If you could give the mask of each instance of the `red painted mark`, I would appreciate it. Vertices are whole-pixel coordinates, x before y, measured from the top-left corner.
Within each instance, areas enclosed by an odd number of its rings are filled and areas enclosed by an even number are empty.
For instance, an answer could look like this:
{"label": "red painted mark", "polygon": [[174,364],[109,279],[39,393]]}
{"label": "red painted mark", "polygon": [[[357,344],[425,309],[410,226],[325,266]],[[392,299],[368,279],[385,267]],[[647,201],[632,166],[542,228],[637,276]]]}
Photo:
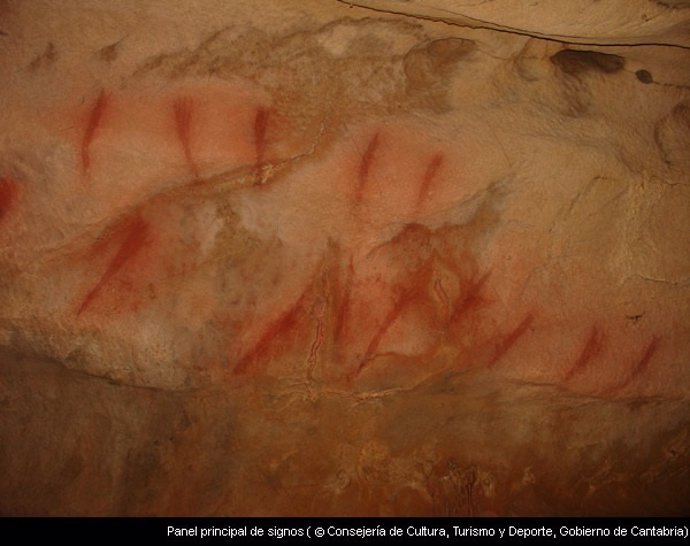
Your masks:
{"label": "red painted mark", "polygon": [[285,336],[295,329],[298,323],[303,306],[303,302],[306,291],[291,307],[279,315],[280,316],[268,326],[257,342],[238,362],[233,371],[234,375],[243,375],[249,372],[257,363],[261,359],[263,359],[279,339]]}
{"label": "red painted mark", "polygon": [[185,159],[194,177],[198,177],[198,169],[194,161],[191,150],[191,133],[192,117],[194,106],[191,97],[180,97],[175,101],[173,106],[176,130],[179,139],[183,148]]}
{"label": "red painted mark", "polygon": [[492,360],[489,362],[488,367],[491,367],[508,352],[517,341],[523,336],[530,326],[534,318],[532,314],[528,314],[516,328],[512,332],[505,336],[501,342],[497,345],[495,354]]}
{"label": "red painted mark", "polygon": [[432,185],[443,162],[443,157],[440,153],[436,153],[431,159],[428,164],[420,186],[416,206],[418,211],[421,208],[425,201],[430,197]]}
{"label": "red painted mark", "polygon": [[429,281],[432,271],[432,263],[430,259],[422,265],[411,277],[407,284],[400,293],[393,306],[389,311],[378,329],[373,336],[368,345],[363,358],[353,376],[357,377],[363,370],[376,356],[377,351],[380,344],[385,335],[396,322],[405,309],[409,306],[420,300],[426,286]]}
{"label": "red painted mark", "polygon": [[270,112],[267,108],[259,107],[256,112],[254,122],[254,130],[255,156],[255,176],[254,185],[259,185],[262,181],[261,176],[264,163],[264,159],[266,146],[266,136],[269,114]]}
{"label": "red painted mark", "polygon": [[0,179],[0,221],[10,212],[16,201],[18,194],[18,189],[14,181],[7,177]]}
{"label": "red painted mark", "polygon": [[81,315],[88,308],[111,279],[122,269],[124,265],[141,251],[147,239],[149,232],[149,225],[138,215],[130,221],[130,225],[126,229],[126,234],[123,241],[114,257],[110,262],[106,270],[98,282],[86,296],[83,301],[78,310],[77,315]]}
{"label": "red painted mark", "polygon": [[604,337],[602,331],[601,333],[595,325],[591,330],[590,334],[584,347],[575,363],[566,374],[564,380],[568,381],[574,376],[583,372],[589,363],[591,361],[600,355],[603,349],[603,343]]}
{"label": "red painted mark", "polygon": [[631,375],[631,380],[646,370],[650,361],[658,349],[659,344],[660,340],[657,336],[654,336],[648,345],[644,353],[641,358],[633,369]]}
{"label": "red painted mark", "polygon": [[354,375],[356,377],[361,373],[368,363],[374,359],[376,352],[381,341],[390,328],[397,320],[405,308],[414,300],[415,290],[409,290],[398,298],[393,307],[388,313],[381,325],[370,341],[363,357]]}
{"label": "red painted mark", "polygon": [[481,297],[481,291],[489,277],[492,271],[488,271],[479,279],[475,282],[472,282],[468,288],[458,296],[453,306],[453,309],[450,318],[450,322],[452,323],[460,320],[470,312],[476,309],[483,301]]}
{"label": "red painted mark", "polygon": [[628,387],[636,377],[643,373],[648,367],[650,361],[659,348],[660,339],[656,336],[654,336],[646,348],[641,358],[636,364],[627,378],[619,384],[607,389],[606,392],[614,392]]}
{"label": "red painted mark", "polygon": [[362,157],[359,167],[357,183],[355,190],[355,202],[361,202],[366,184],[368,180],[372,164],[374,160],[376,151],[379,146],[379,133],[376,133],[370,141]]}
{"label": "red painted mark", "polygon": [[81,148],[82,169],[84,173],[88,172],[91,163],[90,154],[90,147],[96,135],[96,133],[101,124],[104,112],[106,109],[108,101],[108,97],[103,89],[97,99],[90,112],[84,132]]}

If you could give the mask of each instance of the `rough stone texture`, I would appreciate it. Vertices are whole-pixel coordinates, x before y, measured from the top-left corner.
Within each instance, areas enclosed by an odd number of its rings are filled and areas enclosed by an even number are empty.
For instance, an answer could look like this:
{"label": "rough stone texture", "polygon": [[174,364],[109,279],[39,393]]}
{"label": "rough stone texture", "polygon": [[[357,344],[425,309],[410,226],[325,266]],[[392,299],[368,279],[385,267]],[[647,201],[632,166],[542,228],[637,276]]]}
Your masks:
{"label": "rough stone texture", "polygon": [[687,515],[690,505],[690,50],[690,10],[685,2],[628,0],[533,2],[390,1],[84,2],[0,2],[0,424],[0,515]]}

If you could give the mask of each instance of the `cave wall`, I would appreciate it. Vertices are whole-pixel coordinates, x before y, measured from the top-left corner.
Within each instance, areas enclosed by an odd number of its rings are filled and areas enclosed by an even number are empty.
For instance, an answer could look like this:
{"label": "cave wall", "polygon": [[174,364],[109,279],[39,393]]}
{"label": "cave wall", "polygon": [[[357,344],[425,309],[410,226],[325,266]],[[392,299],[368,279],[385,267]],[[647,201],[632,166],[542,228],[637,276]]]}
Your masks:
{"label": "cave wall", "polygon": [[690,189],[690,9],[684,2],[611,0],[544,3],[362,0],[358,1],[94,2],[0,2],[0,303],[0,514],[21,515],[686,515],[690,506]]}

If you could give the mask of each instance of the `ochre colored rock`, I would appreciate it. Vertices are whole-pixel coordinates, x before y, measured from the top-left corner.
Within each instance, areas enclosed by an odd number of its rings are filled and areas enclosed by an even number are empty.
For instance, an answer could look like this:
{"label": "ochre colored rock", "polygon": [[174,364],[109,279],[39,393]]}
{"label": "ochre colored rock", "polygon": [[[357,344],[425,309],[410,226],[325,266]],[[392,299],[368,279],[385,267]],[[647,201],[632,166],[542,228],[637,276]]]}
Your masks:
{"label": "ochre colored rock", "polygon": [[690,59],[687,27],[690,10],[681,3],[613,0],[558,2],[530,10],[504,0],[463,8],[451,2],[333,1],[146,2],[9,3],[1,7],[0,278],[0,511],[1,515],[684,515],[690,507],[690,228]]}

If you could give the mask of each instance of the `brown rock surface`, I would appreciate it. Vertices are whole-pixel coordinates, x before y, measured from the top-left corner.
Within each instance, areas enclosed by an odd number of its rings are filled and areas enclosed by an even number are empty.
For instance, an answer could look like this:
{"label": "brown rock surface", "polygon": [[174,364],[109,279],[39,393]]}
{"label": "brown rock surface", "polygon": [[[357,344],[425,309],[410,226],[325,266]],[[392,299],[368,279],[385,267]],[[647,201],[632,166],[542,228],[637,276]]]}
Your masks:
{"label": "brown rock surface", "polygon": [[435,1],[90,2],[0,3],[0,401],[0,514],[309,515],[687,515],[690,505],[690,38],[690,9],[684,2],[623,0],[535,3]]}

